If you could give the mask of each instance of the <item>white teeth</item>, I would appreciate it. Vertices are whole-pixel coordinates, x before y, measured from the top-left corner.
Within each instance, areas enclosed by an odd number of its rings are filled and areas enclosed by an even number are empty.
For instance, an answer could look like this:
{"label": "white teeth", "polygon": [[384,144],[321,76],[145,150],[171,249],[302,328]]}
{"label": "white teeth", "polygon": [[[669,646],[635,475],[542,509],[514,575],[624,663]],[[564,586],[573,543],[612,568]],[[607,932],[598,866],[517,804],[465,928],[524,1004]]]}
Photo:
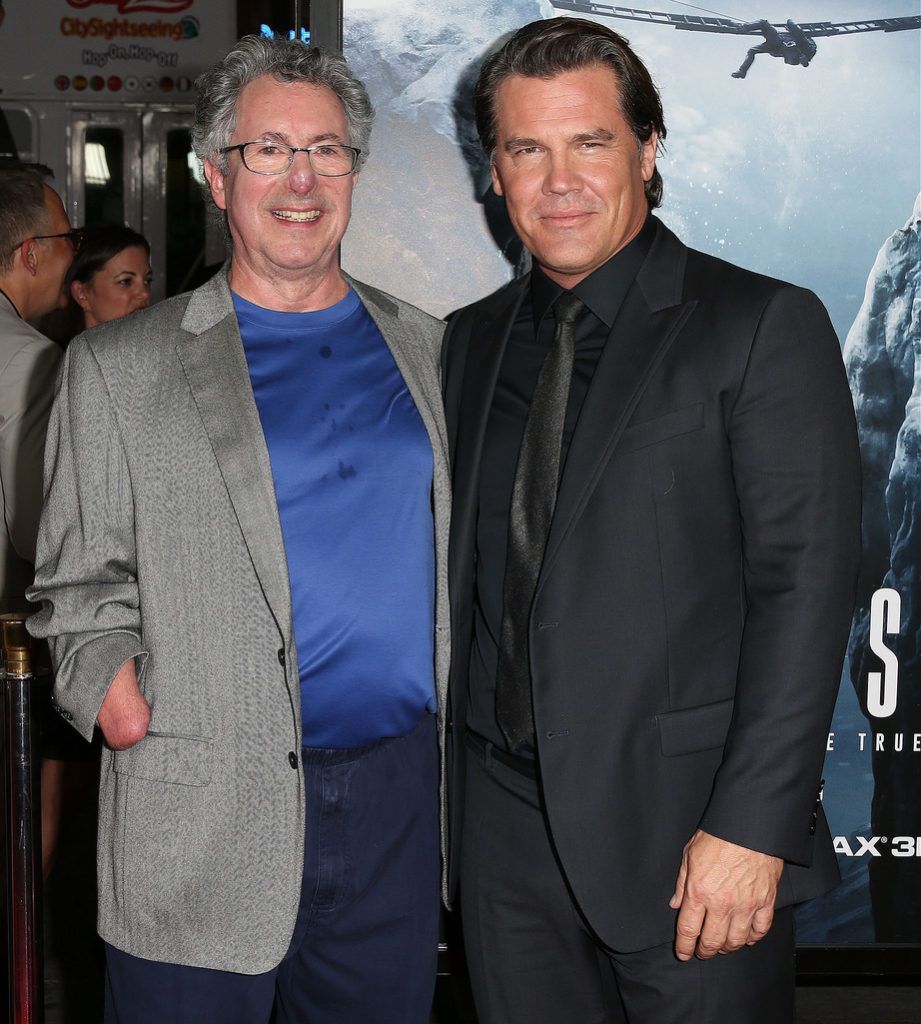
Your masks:
{"label": "white teeth", "polygon": [[308,222],[316,220],[321,214],[321,210],[295,211],[275,210],[271,212],[276,218],[288,221],[297,222]]}

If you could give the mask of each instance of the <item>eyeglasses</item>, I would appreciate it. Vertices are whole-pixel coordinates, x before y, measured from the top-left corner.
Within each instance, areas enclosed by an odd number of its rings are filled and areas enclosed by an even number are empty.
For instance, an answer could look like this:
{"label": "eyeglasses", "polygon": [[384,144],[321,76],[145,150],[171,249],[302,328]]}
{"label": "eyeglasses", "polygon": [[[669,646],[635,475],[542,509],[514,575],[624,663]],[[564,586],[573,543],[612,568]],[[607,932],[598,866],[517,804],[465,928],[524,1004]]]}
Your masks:
{"label": "eyeglasses", "polygon": [[83,231],[79,229],[75,229],[67,232],[35,236],[28,236],[11,248],[8,252],[13,253],[29,240],[48,240],[58,238],[64,238],[68,239],[75,255],[79,251],[83,238]]}
{"label": "eyeglasses", "polygon": [[244,166],[253,173],[271,175],[284,173],[291,165],[297,152],[306,152],[311,168],[317,175],[333,177],[348,175],[355,169],[361,152],[358,148],[338,144],[324,143],[307,147],[293,147],[285,144],[263,140],[225,147],[218,151],[223,155],[236,150],[240,152]]}

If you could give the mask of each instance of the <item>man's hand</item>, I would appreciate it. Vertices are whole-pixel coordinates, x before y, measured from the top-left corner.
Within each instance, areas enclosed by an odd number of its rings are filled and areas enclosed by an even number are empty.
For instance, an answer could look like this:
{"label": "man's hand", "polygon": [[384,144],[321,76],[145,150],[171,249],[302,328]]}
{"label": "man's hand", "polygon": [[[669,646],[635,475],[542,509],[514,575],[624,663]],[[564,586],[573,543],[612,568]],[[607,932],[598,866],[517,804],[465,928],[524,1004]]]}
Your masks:
{"label": "man's hand", "polygon": [[140,690],[137,682],[134,659],[122,665],[109,687],[98,714],[97,721],[107,744],[115,750],[124,750],[131,747],[146,735],[151,714],[149,705]]}
{"label": "man's hand", "polygon": [[784,860],[742,847],[698,830],[685,846],[675,890],[669,905],[674,909],[680,909],[677,921],[675,950],[679,959],[685,961],[696,955],[702,959],[712,958],[715,954],[732,952],[746,945],[753,945],[767,934],[773,920],[776,890]]}

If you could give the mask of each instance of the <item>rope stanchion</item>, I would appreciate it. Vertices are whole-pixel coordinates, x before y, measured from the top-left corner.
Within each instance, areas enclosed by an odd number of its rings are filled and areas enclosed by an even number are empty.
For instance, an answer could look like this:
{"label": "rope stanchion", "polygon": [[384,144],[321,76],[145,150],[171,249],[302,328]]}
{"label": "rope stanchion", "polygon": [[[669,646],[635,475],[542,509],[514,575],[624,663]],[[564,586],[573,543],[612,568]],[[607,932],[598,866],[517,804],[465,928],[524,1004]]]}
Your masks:
{"label": "rope stanchion", "polygon": [[37,745],[38,715],[32,660],[32,642],[25,629],[26,614],[0,614],[0,640],[3,656],[0,686],[2,691],[4,734],[3,740],[6,859],[8,969],[9,985],[9,1019],[12,1024],[43,1024],[41,819],[40,784],[40,764]]}

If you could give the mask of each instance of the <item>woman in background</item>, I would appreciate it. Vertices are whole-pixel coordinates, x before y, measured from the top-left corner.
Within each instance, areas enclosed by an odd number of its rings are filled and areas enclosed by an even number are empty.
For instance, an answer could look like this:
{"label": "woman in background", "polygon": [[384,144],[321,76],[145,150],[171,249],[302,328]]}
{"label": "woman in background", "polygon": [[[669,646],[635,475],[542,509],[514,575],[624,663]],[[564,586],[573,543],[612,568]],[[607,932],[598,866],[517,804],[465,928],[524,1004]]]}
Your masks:
{"label": "woman in background", "polygon": [[121,225],[98,224],[82,228],[80,250],[74,259],[66,277],[63,288],[67,300],[66,306],[47,315],[37,324],[39,330],[65,349],[72,338],[84,330],[110,320],[118,319],[150,304],[151,290],[150,246],[145,237],[132,229]]}
{"label": "woman in background", "polygon": [[129,227],[101,225],[84,229],[80,249],[71,266],[67,276],[70,295],[83,312],[84,326],[90,328],[107,321],[120,318],[150,305],[152,275],[150,263],[150,247],[145,237]]}

